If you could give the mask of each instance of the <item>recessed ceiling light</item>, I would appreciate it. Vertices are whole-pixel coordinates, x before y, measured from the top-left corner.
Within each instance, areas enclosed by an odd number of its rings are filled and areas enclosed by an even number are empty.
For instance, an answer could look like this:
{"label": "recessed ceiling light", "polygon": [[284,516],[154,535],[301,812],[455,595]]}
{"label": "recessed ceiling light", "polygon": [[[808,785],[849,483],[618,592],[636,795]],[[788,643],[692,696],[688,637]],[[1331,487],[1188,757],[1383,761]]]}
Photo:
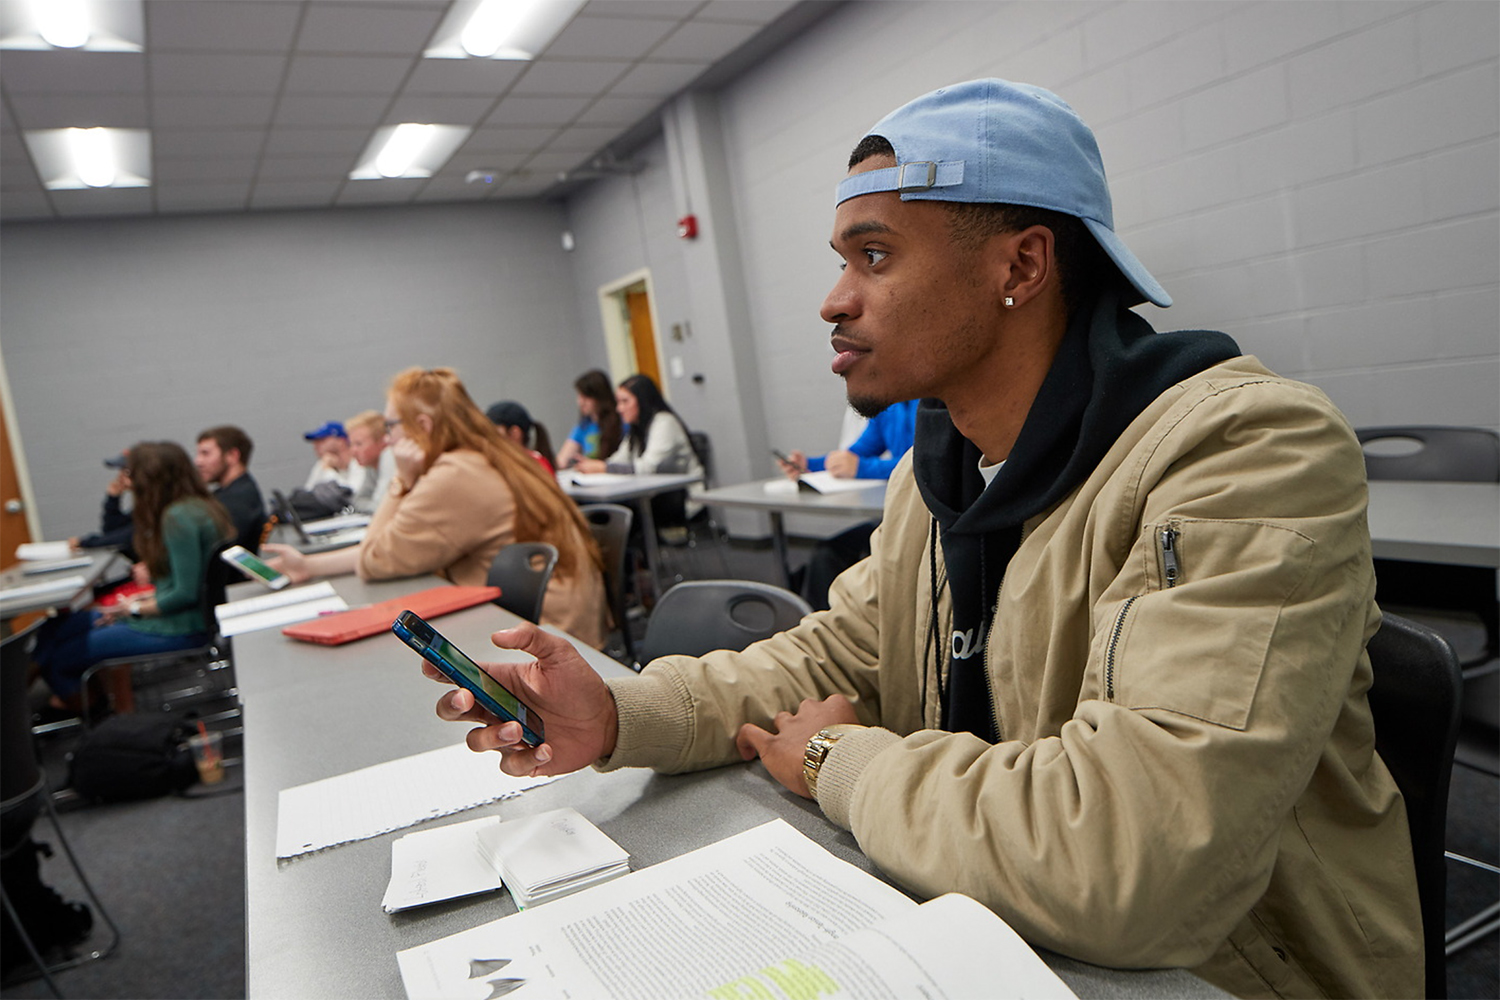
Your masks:
{"label": "recessed ceiling light", "polygon": [[463,126],[411,123],[378,128],[348,177],[354,180],[408,178],[428,178],[440,169],[467,138],[472,129]]}
{"label": "recessed ceiling light", "polygon": [[68,128],[68,144],[73,160],[75,173],[86,186],[94,188],[110,187],[114,182],[118,173],[110,130],[101,127],[87,128]]}
{"label": "recessed ceiling light", "polygon": [[150,133],[145,129],[93,128],[69,128],[25,131],[24,137],[45,187],[51,190],[148,187],[151,183]]}
{"label": "recessed ceiling light", "polygon": [[582,8],[584,0],[456,0],[433,36],[433,43],[423,54],[429,58],[479,58],[509,60],[531,60],[542,52]]}
{"label": "recessed ceiling light", "polygon": [[90,21],[83,0],[32,0],[30,5],[37,24],[37,29],[43,40],[54,47],[63,48],[77,48],[84,45],[90,38]]}
{"label": "recessed ceiling light", "polygon": [[0,4],[0,49],[47,51],[56,49],[96,52],[140,52],[144,50],[145,30],[141,0],[7,0]]}

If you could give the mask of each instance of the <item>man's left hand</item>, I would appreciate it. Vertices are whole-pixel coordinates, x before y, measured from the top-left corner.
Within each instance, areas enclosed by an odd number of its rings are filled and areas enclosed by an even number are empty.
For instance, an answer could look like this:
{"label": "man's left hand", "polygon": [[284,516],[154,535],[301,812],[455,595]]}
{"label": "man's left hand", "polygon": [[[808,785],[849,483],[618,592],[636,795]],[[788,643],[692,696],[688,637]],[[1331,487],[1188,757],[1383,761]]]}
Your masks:
{"label": "man's left hand", "polygon": [[737,736],[738,749],[745,761],[759,756],[772,776],[791,791],[805,798],[811,798],[803,775],[803,759],[808,740],[826,726],[859,722],[849,698],[836,693],[821,701],[803,700],[796,713],[779,712],[772,721],[774,732],[749,723],[742,725]]}

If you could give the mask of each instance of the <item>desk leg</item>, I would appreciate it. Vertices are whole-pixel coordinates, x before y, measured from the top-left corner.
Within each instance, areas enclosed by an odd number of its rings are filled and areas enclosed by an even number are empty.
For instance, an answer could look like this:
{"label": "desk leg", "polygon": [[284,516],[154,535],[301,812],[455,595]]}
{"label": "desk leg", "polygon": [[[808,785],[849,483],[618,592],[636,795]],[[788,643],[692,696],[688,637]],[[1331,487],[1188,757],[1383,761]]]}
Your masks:
{"label": "desk leg", "polygon": [[660,570],[660,551],[652,508],[652,496],[640,497],[636,502],[636,509],[640,519],[644,549],[653,588],[657,592],[654,596],[659,598],[662,592]]}
{"label": "desk leg", "polygon": [[781,585],[785,588],[789,588],[790,582],[790,573],[788,559],[788,549],[784,526],[783,516],[780,511],[773,510],[769,512],[773,549],[781,575]]}

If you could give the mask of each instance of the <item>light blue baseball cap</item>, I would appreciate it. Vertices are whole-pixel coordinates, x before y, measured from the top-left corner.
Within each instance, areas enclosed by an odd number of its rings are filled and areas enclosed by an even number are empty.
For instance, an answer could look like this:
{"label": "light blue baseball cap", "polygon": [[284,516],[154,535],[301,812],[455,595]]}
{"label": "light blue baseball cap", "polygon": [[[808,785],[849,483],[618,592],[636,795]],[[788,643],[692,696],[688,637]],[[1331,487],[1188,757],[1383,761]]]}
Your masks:
{"label": "light blue baseball cap", "polygon": [[896,191],[901,199],[975,203],[1006,203],[1048,209],[1080,218],[1113,263],[1144,299],[1162,307],[1171,306],[1172,299],[1114,231],[1111,200],[1100,153],[1093,133],[1065,101],[1043,88],[996,79],[981,79],[941,88],[914,100],[886,116],[865,134],[883,136],[895,150],[897,166],[849,175],[838,184],[836,204],[864,194]]}

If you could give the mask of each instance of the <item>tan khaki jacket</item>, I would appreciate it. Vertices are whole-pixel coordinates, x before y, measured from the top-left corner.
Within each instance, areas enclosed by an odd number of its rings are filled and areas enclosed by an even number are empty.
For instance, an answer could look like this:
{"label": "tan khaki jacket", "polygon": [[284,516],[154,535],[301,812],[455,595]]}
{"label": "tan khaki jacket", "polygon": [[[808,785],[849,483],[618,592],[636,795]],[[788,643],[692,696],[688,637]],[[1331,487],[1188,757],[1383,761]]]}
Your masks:
{"label": "tan khaki jacket", "polygon": [[[515,497],[501,475],[477,451],[459,450],[443,453],[404,495],[389,492],[372,518],[359,553],[358,572],[365,579],[389,579],[434,572],[457,585],[483,586],[496,553],[515,540]],[[554,572],[543,602],[542,623],[555,625],[598,648],[606,641],[607,600],[601,575],[588,558],[579,559],[585,571],[566,578]]]}
{"label": "tan khaki jacket", "polygon": [[[949,612],[940,554],[907,458],[894,474],[871,556],[834,583],[830,609],[740,654],[663,658],[637,678],[611,682],[620,712],[619,743],[608,765],[687,770],[739,760],[733,736],[743,720],[766,726],[776,712],[838,691],[851,697],[867,725],[836,743],[819,776],[820,805],[882,870],[922,896],[962,891],[992,907],[1033,944],[1114,968],[1183,966],[1242,996],[1419,996],[1423,987],[1422,933],[1403,801],[1374,749],[1364,644],[1377,628],[1362,452],[1343,417],[1319,390],[1273,376],[1252,358],[1236,358],[1166,391],[1129,426],[1089,478],[1055,508],[1029,522],[1002,584],[985,654],[1001,743],[938,730],[939,670],[946,671]],[[939,582],[938,628],[930,629],[933,574]],[[1163,555],[1162,532],[1171,529],[1173,556]]]}

